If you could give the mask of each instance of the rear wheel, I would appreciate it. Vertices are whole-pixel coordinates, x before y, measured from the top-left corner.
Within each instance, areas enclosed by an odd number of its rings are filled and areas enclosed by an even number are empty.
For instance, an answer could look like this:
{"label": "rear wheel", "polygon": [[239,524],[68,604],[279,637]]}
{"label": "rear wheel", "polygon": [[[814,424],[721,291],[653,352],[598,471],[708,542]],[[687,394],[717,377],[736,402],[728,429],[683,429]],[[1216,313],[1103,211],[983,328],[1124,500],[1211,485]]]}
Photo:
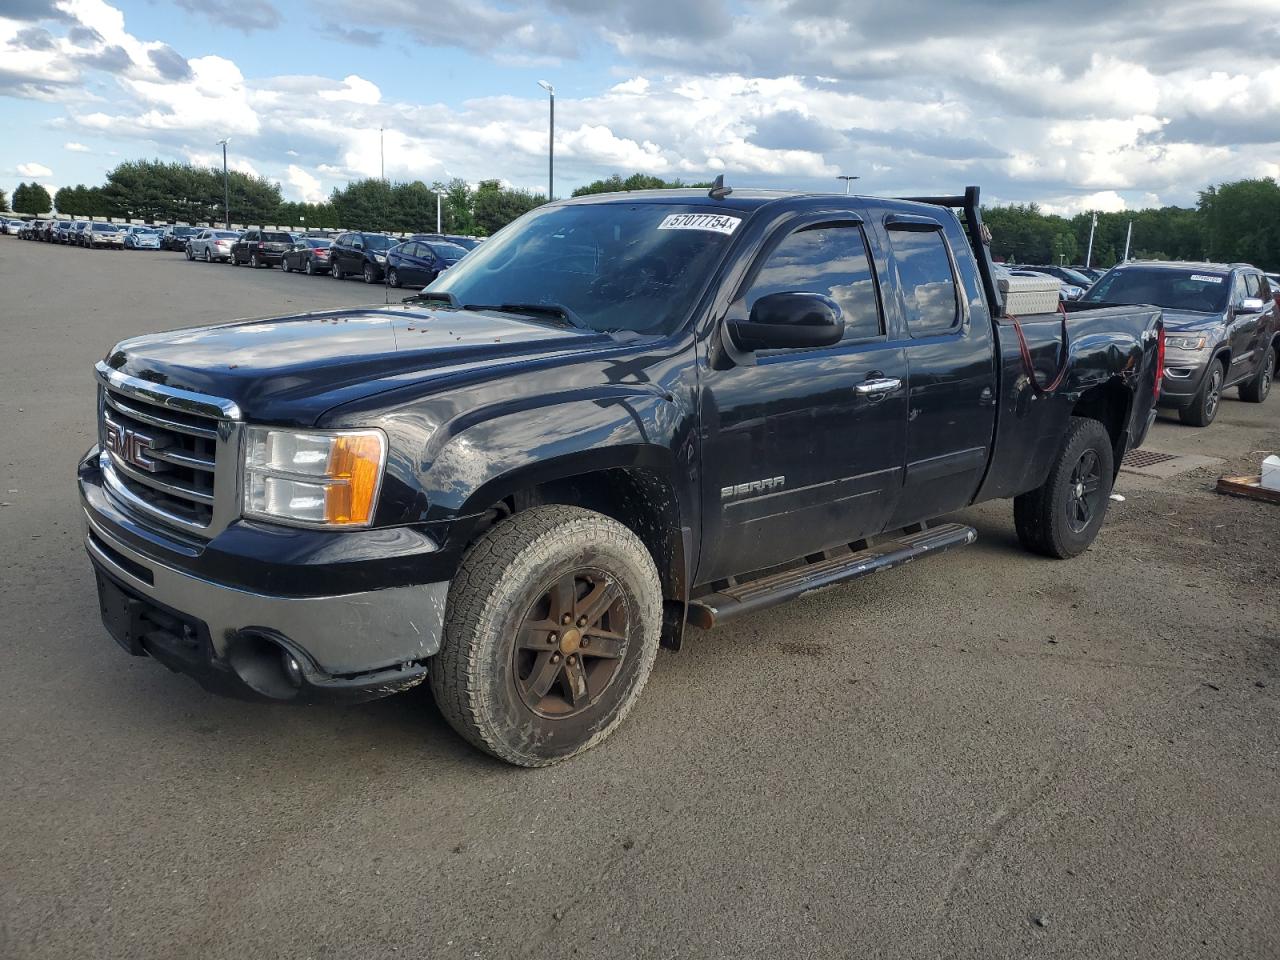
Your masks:
{"label": "rear wheel", "polygon": [[1200,389],[1188,406],[1179,409],[1180,420],[1185,424],[1201,427],[1206,427],[1213,422],[1219,409],[1226,370],[1225,363],[1215,360],[1206,375]]}
{"label": "rear wheel", "polygon": [[1262,360],[1261,366],[1250,380],[1240,385],[1239,390],[1240,398],[1246,402],[1259,403],[1265,401],[1270,391],[1275,371],[1276,361],[1276,353],[1274,348],[1268,348]]}
{"label": "rear wheel", "polygon": [[308,259],[304,266],[304,271],[307,276],[313,276],[315,272],[313,262],[312,260]]}
{"label": "rear wheel", "polygon": [[648,678],[659,646],[662,600],[657,573],[648,551],[632,531],[608,517],[575,507],[549,506],[533,508],[493,527],[468,551],[450,588],[441,649],[431,662],[429,676],[438,707],[451,725],[473,745],[512,764],[531,767],[548,765],[578,754],[605,739],[628,714]]}
{"label": "rear wheel", "polygon": [[249,264],[252,268],[257,269],[260,267],[261,263],[258,255],[256,252],[251,254]]}
{"label": "rear wheel", "polygon": [[203,258],[206,263],[211,263],[213,259],[210,248],[206,245]]}
{"label": "rear wheel", "polygon": [[331,265],[331,276],[336,279],[342,280],[345,277],[338,263],[335,260]]}
{"label": "rear wheel", "polygon": [[1108,505],[1114,477],[1114,457],[1110,436],[1100,421],[1073,416],[1062,448],[1043,485],[1037,489],[1016,497],[1014,501],[1014,515],[1016,531],[1023,546],[1032,552],[1059,559],[1065,559],[1079,555],[1091,545],[1102,525]]}

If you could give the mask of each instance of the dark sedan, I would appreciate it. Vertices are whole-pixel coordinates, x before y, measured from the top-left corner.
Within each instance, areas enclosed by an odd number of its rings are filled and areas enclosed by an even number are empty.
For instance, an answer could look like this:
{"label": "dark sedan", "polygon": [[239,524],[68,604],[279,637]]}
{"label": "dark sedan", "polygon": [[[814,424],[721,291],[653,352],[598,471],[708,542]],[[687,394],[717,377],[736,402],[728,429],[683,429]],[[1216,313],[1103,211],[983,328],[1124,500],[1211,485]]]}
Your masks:
{"label": "dark sedan", "polygon": [[442,272],[457,263],[468,252],[460,246],[442,241],[421,241],[411,240],[392,247],[387,253],[387,281],[392,287],[409,286],[427,286]]}
{"label": "dark sedan", "polygon": [[1166,338],[1166,362],[1159,403],[1162,408],[1176,409],[1182,422],[1199,427],[1208,426],[1216,418],[1223,390],[1238,385],[1241,399],[1258,404],[1267,398],[1280,352],[1280,323],[1267,279],[1256,268],[1240,264],[1147,262],[1118,265],[1101,278],[1081,299],[1081,304],[1148,304],[1162,307]]}
{"label": "dark sedan", "polygon": [[298,271],[310,276],[328,274],[330,270],[330,248],[333,242],[327,238],[313,237],[298,238],[293,246],[285,252],[282,258],[282,267],[285,272]]}
{"label": "dark sedan", "polygon": [[179,252],[185,252],[187,243],[190,238],[201,232],[201,228],[186,226],[173,226],[165,229],[161,235],[161,249]]}

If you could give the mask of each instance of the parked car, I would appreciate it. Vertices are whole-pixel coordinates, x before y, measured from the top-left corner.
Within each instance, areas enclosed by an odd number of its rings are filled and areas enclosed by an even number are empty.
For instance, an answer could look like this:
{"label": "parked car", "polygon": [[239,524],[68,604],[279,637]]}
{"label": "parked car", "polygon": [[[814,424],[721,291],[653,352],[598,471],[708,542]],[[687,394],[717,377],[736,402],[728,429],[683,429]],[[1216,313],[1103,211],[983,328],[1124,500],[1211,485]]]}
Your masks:
{"label": "parked car", "polygon": [[44,238],[47,221],[36,219],[25,223],[19,234],[21,239],[30,240],[39,240]]}
{"label": "parked car", "polygon": [[1094,279],[1083,273],[1072,268],[1052,265],[1031,265],[1029,269],[1056,277],[1069,287],[1081,291],[1073,296],[1068,295],[1068,299],[1076,299],[1093,284]]}
{"label": "parked car", "polygon": [[161,249],[178,252],[185,252],[187,239],[199,233],[202,228],[182,225],[165,226],[161,231]]}
{"label": "parked car", "polygon": [[294,244],[282,256],[282,267],[285,272],[299,271],[308,275],[327,274],[330,270],[330,250],[332,243],[329,239],[311,236],[295,238]]}
{"label": "parked car", "polygon": [[1089,278],[1091,282],[1096,282],[1106,271],[1103,269],[1091,267],[1087,267],[1077,264],[1072,264],[1071,269],[1076,271]]}
{"label": "parked car", "polygon": [[50,241],[64,244],[71,244],[73,233],[76,223],[72,221],[57,221],[50,232]]}
{"label": "parked car", "polygon": [[160,234],[155,228],[137,225],[129,227],[125,232],[124,239],[124,248],[129,249],[160,249]]}
{"label": "parked car", "polygon": [[72,229],[69,236],[69,240],[72,244],[84,247],[87,246],[86,239],[86,234],[92,231],[92,221],[77,221],[72,224]]}
{"label": "parked car", "polygon": [[457,245],[444,241],[415,241],[411,240],[395,245],[388,251],[386,261],[387,281],[392,287],[411,286],[426,286],[436,279],[439,274],[453,266],[467,254],[467,250]]}
{"label": "parked car", "polygon": [[246,264],[255,268],[265,266],[269,268],[282,262],[283,254],[295,243],[292,235],[286,232],[265,231],[255,228],[246,231],[235,240],[229,248],[230,262],[234,265]]}
{"label": "parked car", "polygon": [[24,221],[20,219],[5,219],[0,222],[0,232],[6,235],[12,235],[17,236],[25,225]]}
{"label": "parked car", "polygon": [[83,243],[88,249],[104,248],[122,250],[124,246],[126,230],[123,226],[104,222],[93,222],[82,232]]}
{"label": "parked car", "polygon": [[341,234],[334,239],[330,252],[330,272],[335,279],[343,279],[348,275],[354,274],[362,277],[367,284],[383,281],[387,253],[398,241],[384,234],[364,232],[350,232]]}
{"label": "parked car", "polygon": [[1265,275],[1272,294],[1278,306],[1280,306],[1280,273],[1269,273]]}
{"label": "parked car", "polygon": [[1146,262],[1120,264],[1102,277],[1081,300],[1082,305],[1153,304],[1164,309],[1167,355],[1159,406],[1176,411],[1184,424],[1206,427],[1216,418],[1223,390],[1238,385],[1240,399],[1260,404],[1268,396],[1280,351],[1280,308],[1274,300],[1266,276],[1248,264]]}
{"label": "parked car", "polygon": [[187,245],[187,258],[191,260],[196,259],[208,262],[226,262],[230,260],[232,246],[240,237],[240,233],[233,231],[209,228],[203,230],[189,238]]}
{"label": "parked car", "polygon": [[1014,267],[1005,269],[1012,276],[1038,278],[1055,280],[1059,285],[1059,301],[1077,300],[1083,293],[1083,289],[1073,284],[1068,283],[1060,278],[1051,274],[1043,272],[1038,268]]}
{"label": "parked car", "polygon": [[451,243],[462,248],[469,253],[483,242],[483,238],[477,238],[460,235],[450,235],[435,233],[426,233],[424,234],[415,234],[408,238],[412,240],[442,241]]}
{"label": "parked car", "polygon": [[1160,308],[1124,307],[1024,316],[1015,337],[984,243],[979,194],[911,201],[715,189],[586,196],[537,207],[406,303],[296,315],[139,337],[113,346],[98,365],[99,443],[79,463],[79,490],[104,627],[123,648],[194,676],[210,689],[274,702],[385,696],[429,680],[444,718],[472,744],[510,763],[543,767],[600,743],[623,719],[644,687],[660,645],[679,649],[688,622],[705,627],[975,541],[972,526],[936,520],[976,502],[1013,497],[1014,526],[1027,549],[1060,559],[1083,553],[1101,530],[1121,457],[1142,442],[1152,422],[1162,354]]}

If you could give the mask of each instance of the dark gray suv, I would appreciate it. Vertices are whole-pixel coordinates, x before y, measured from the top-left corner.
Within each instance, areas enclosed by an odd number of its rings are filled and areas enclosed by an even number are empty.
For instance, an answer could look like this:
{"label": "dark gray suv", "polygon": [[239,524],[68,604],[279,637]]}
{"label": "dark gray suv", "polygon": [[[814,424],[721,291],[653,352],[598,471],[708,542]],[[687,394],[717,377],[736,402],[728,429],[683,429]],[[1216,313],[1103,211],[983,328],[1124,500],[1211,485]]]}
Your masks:
{"label": "dark gray suv", "polygon": [[1152,304],[1163,308],[1166,337],[1166,361],[1159,406],[1177,410],[1183,423],[1205,427],[1215,419],[1224,389],[1237,386],[1242,400],[1259,403],[1266,399],[1275,375],[1280,345],[1280,310],[1263,272],[1246,264],[1163,262],[1124,263],[1107,272],[1080,300],[1093,304]]}

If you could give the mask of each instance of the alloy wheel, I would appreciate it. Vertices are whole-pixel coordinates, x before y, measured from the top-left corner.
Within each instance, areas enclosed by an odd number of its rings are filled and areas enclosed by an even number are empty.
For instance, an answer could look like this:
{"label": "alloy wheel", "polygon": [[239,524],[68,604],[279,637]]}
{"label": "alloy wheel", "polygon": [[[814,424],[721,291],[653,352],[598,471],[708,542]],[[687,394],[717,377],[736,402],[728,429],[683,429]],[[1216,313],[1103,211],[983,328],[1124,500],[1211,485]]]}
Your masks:
{"label": "alloy wheel", "polygon": [[1097,452],[1090,449],[1083,452],[1072,471],[1070,480],[1066,507],[1068,524],[1073,533],[1082,533],[1090,524],[1098,512],[1101,500],[1102,481]]}

